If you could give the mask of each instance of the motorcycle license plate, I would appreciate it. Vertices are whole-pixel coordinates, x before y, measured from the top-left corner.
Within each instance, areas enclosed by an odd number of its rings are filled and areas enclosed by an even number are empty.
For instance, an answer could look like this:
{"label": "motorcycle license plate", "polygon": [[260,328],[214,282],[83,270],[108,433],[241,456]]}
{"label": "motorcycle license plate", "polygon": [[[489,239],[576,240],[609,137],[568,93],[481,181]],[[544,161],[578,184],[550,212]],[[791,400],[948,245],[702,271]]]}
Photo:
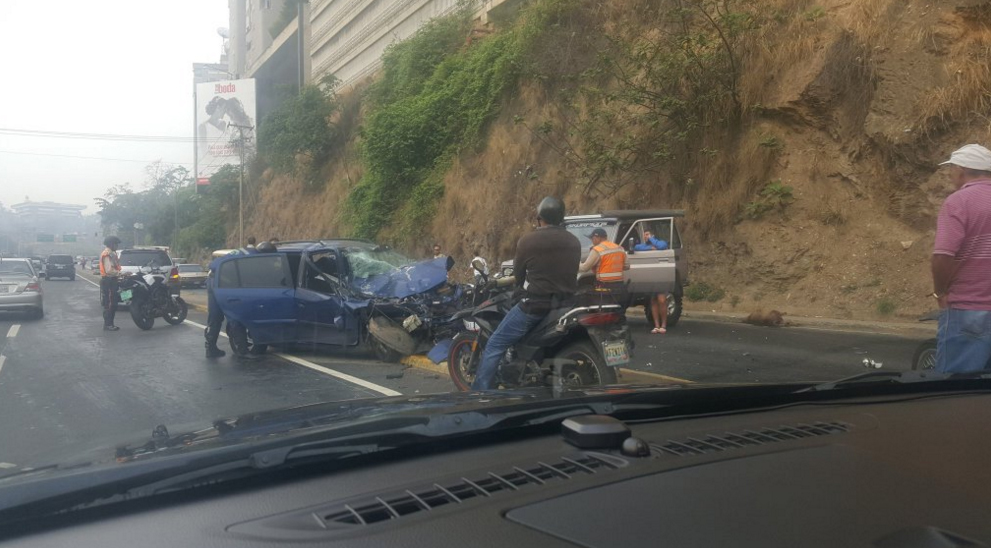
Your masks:
{"label": "motorcycle license plate", "polygon": [[124,290],[120,292],[120,297],[122,301],[126,301],[131,300],[132,296],[132,290]]}
{"label": "motorcycle license plate", "polygon": [[628,348],[625,341],[608,341],[602,343],[603,351],[607,366],[616,367],[628,364],[630,360]]}

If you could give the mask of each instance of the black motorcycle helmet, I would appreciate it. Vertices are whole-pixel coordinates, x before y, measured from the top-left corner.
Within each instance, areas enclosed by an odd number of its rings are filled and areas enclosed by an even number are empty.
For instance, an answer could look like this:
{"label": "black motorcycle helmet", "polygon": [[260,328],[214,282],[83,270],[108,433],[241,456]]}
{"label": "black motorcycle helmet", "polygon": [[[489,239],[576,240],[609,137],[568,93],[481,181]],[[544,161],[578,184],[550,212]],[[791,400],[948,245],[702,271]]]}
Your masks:
{"label": "black motorcycle helmet", "polygon": [[121,242],[121,238],[112,235],[105,238],[103,242],[106,247],[109,247],[119,245]]}
{"label": "black motorcycle helmet", "polygon": [[562,224],[565,216],[565,206],[563,201],[557,197],[549,196],[542,199],[537,208],[537,212],[538,218],[551,225],[557,226]]}
{"label": "black motorcycle helmet", "polygon": [[269,253],[277,251],[276,246],[269,241],[259,243],[256,247],[257,252],[262,253]]}

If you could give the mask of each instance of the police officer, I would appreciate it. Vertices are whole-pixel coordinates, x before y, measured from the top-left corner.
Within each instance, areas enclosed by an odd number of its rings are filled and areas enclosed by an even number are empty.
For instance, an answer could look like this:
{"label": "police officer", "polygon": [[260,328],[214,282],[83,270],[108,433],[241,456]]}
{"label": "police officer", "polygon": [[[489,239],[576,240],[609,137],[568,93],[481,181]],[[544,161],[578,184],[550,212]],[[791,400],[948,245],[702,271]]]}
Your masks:
{"label": "police officer", "polygon": [[609,297],[611,301],[620,304],[625,304],[625,289],[624,272],[626,267],[627,257],[625,250],[619,245],[609,241],[606,231],[602,228],[595,228],[589,236],[593,245],[587,258],[579,268],[579,272],[588,272],[594,269],[596,278],[596,290]]}
{"label": "police officer", "polygon": [[105,248],[100,257],[99,268],[101,279],[100,283],[101,303],[103,309],[104,331],[118,331],[120,327],[114,326],[114,321],[117,304],[117,294],[119,286],[119,278],[121,271],[117,249],[122,241],[116,236],[108,236],[104,241]]}

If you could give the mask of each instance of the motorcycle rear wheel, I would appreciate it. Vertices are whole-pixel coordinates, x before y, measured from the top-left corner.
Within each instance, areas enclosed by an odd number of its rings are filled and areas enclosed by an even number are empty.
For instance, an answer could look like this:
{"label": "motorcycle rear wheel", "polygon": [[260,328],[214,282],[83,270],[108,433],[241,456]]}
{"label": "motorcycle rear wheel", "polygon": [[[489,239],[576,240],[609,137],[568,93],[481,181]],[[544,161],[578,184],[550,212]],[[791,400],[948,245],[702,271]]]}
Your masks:
{"label": "motorcycle rear wheel", "polygon": [[469,391],[475,378],[475,370],[480,363],[482,351],[481,345],[476,345],[478,334],[470,333],[460,333],[455,337],[448,356],[448,368],[450,377],[459,391]]}
{"label": "motorcycle rear wheel", "polygon": [[555,385],[560,384],[568,387],[616,384],[617,380],[615,369],[606,365],[603,359],[590,343],[584,342],[570,344],[554,357],[577,361],[577,366],[563,366],[561,372],[555,371]]}
{"label": "motorcycle rear wheel", "polygon": [[166,313],[163,317],[168,324],[172,325],[178,325],[184,322],[188,314],[188,304],[180,297],[175,297],[175,301],[177,306],[177,310],[174,314]]}
{"label": "motorcycle rear wheel", "polygon": [[912,359],[912,370],[931,370],[935,368],[936,362],[936,355],[937,339],[929,339],[918,346]]}
{"label": "motorcycle rear wheel", "polygon": [[132,319],[137,327],[143,330],[149,330],[153,328],[155,319],[151,314],[150,309],[151,306],[149,302],[145,300],[138,301],[132,300],[129,308]]}

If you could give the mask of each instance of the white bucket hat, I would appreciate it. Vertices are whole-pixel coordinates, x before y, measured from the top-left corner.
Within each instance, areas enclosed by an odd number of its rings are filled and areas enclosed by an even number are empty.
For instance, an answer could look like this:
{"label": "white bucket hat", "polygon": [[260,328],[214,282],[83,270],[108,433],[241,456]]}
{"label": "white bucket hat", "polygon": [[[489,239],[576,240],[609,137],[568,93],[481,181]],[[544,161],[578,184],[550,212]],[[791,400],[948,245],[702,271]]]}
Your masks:
{"label": "white bucket hat", "polygon": [[951,164],[970,169],[984,171],[991,171],[991,150],[980,145],[974,144],[968,144],[952,153],[950,159],[944,162],[939,165]]}

